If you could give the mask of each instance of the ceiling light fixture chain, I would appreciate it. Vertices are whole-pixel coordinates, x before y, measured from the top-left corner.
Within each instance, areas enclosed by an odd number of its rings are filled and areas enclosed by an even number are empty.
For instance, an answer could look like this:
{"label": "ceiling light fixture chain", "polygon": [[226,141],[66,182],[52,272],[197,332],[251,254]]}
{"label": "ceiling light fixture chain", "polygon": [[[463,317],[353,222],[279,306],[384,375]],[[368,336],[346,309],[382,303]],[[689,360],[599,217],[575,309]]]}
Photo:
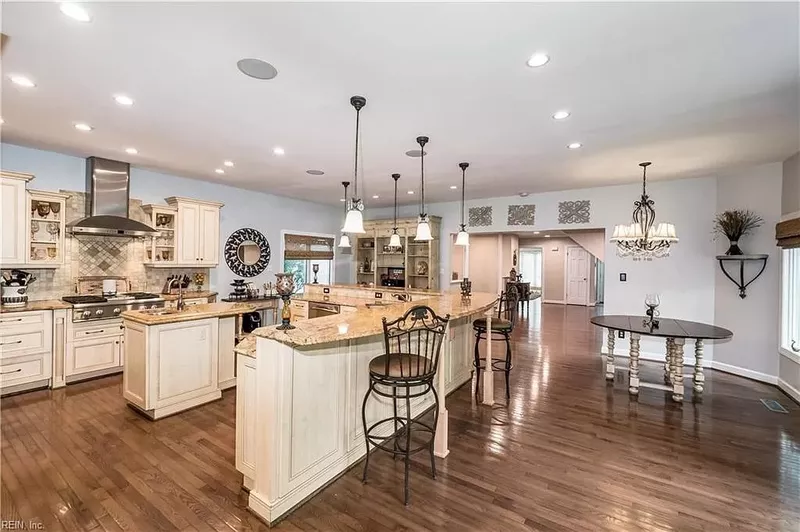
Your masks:
{"label": "ceiling light fixture chain", "polygon": [[458,164],[462,171],[462,194],[460,210],[461,221],[455,244],[462,246],[469,246],[469,235],[466,230],[465,219],[465,174],[466,170],[469,166],[469,162],[462,162]]}
{"label": "ceiling light fixture chain", "polygon": [[391,249],[396,250],[400,249],[402,245],[397,229],[397,220],[398,208],[397,201],[398,181],[400,177],[400,173],[395,173],[391,176],[394,181],[394,219],[392,233],[390,237],[389,246]]}
{"label": "ceiling light fixture chain", "polygon": [[649,198],[646,188],[646,171],[651,162],[644,162],[639,165],[643,170],[643,183],[641,199],[634,201],[634,210],[632,216],[633,223],[616,225],[610,241],[616,244],[618,257],[631,257],[635,260],[649,260],[668,256],[672,245],[678,242],[675,228],[672,223],[663,223],[655,224],[656,214],[653,200]]}
{"label": "ceiling light fixture chain", "polygon": [[361,96],[354,96],[350,98],[350,104],[356,109],[356,122],[354,164],[354,192],[346,217],[343,232],[347,233],[364,234],[365,232],[363,225],[363,204],[359,196],[358,189],[359,148],[360,140],[360,111],[366,104],[366,99]]}

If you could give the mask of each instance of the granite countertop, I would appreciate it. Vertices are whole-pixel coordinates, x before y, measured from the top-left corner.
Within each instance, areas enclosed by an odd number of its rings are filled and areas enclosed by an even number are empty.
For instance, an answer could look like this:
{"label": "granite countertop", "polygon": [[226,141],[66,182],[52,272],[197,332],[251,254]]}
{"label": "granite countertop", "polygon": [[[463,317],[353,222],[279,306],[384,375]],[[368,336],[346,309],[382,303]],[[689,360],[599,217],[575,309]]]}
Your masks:
{"label": "granite countertop", "polygon": [[361,308],[366,308],[366,304],[382,300],[376,300],[373,298],[358,298],[343,296],[321,294],[317,295],[303,294],[295,294],[290,298],[294,301],[306,301],[311,302],[326,303],[343,306],[347,306]]}
{"label": "granite countertop", "polygon": [[241,340],[234,348],[234,353],[242,354],[247,356],[254,357],[256,352],[256,337],[251,334]]}
{"label": "granite countertop", "polygon": [[[218,295],[218,293],[213,291],[184,291],[183,296],[184,300],[188,299],[201,298],[206,298]],[[161,294],[163,298],[167,301],[174,301],[178,299],[178,294]]]}
{"label": "granite countertop", "polygon": [[317,286],[322,286],[334,288],[358,289],[370,292],[380,291],[381,292],[392,292],[418,294],[441,294],[441,290],[429,289],[392,287],[382,286],[366,286],[358,284],[333,284],[329,285],[314,285]]}
{"label": "granite countertop", "polygon": [[38,301],[29,301],[25,306],[17,307],[8,307],[4,306],[0,307],[0,313],[8,313],[33,311],[52,310],[71,309],[72,305],[60,300],[42,300]]}
{"label": "granite countertop", "polygon": [[462,301],[460,294],[454,293],[447,293],[416,300],[408,303],[397,302],[384,306],[369,308],[363,307],[353,312],[293,322],[296,328],[288,331],[277,330],[276,326],[263,327],[255,330],[251,335],[272,339],[293,346],[306,346],[359,338],[382,334],[382,317],[393,319],[402,315],[409,309],[419,305],[429,306],[439,315],[444,316],[448,314],[454,319],[483,312],[494,306],[498,298],[497,294],[483,293],[474,293],[468,304]]}
{"label": "granite countertop", "polygon": [[211,303],[187,306],[184,310],[180,311],[163,314],[153,314],[146,311],[126,311],[122,313],[122,317],[127,320],[147,325],[158,325],[217,317],[229,317],[254,311],[255,307],[246,303]]}

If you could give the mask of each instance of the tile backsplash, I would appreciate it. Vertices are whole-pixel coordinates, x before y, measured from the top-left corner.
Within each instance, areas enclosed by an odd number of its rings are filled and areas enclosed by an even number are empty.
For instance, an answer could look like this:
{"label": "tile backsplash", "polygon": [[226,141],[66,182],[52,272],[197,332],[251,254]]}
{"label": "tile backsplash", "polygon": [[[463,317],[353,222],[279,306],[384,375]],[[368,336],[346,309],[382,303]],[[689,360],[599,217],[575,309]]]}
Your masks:
{"label": "tile backsplash", "polygon": [[[208,289],[209,268],[144,268],[147,239],[118,237],[104,237],[84,235],[76,236],[67,233],[65,245],[65,262],[61,267],[54,269],[25,268],[38,279],[30,286],[28,293],[31,300],[56,299],[76,292],[79,278],[93,276],[117,276],[127,278],[132,291],[160,292],[169,275],[187,274],[191,278],[193,274],[199,272],[204,273],[206,280],[203,289]],[[66,202],[67,212],[66,223],[85,217],[85,206],[88,196],[85,192],[62,191],[71,195]],[[141,200],[131,199],[129,206],[130,218],[149,224],[148,218],[142,207]]]}

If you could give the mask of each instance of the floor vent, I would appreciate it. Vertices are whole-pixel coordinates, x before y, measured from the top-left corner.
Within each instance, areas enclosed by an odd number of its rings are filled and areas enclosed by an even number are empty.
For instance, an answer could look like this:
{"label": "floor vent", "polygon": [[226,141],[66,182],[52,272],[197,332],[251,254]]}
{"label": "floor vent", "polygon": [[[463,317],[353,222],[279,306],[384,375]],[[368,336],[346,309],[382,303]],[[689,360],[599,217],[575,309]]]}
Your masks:
{"label": "floor vent", "polygon": [[777,400],[769,399],[761,399],[762,404],[769,410],[773,412],[780,413],[788,414],[788,410],[785,409]]}

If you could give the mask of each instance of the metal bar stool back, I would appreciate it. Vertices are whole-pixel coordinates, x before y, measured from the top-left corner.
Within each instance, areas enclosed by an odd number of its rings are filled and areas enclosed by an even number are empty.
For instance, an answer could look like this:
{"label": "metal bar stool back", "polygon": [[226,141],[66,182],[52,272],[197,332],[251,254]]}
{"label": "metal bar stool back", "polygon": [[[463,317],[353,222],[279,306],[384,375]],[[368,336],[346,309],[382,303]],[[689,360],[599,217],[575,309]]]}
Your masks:
{"label": "metal bar stool back", "polygon": [[506,291],[501,293],[497,310],[497,318],[492,320],[491,331],[487,331],[486,318],[480,318],[473,321],[473,329],[476,335],[473,366],[476,374],[476,380],[475,393],[478,394],[481,370],[485,370],[485,362],[481,359],[479,351],[480,341],[484,339],[488,341],[499,340],[504,340],[506,344],[506,358],[492,358],[492,369],[504,372],[506,387],[506,397],[510,398],[509,382],[512,365],[511,338],[518,313],[519,291],[515,285],[509,284]]}
{"label": "metal bar stool back", "polygon": [[[405,461],[404,490],[404,503],[409,504],[408,478],[411,454],[427,449],[430,453],[432,476],[436,476],[433,448],[439,407],[439,399],[434,384],[449,317],[439,317],[429,306],[417,306],[410,309],[402,316],[392,321],[382,320],[384,333],[385,353],[371,360],[369,366],[369,386],[362,404],[362,418],[367,452],[364,469],[363,479],[366,483],[371,447],[377,447],[396,456],[403,456]],[[392,399],[393,416],[367,426],[366,413],[367,400],[373,394]],[[429,424],[419,419],[412,419],[410,399],[432,393],[434,401],[433,422]],[[405,411],[402,416],[398,410],[398,398],[405,401]],[[412,441],[412,436],[417,435],[427,436],[421,444]]]}

